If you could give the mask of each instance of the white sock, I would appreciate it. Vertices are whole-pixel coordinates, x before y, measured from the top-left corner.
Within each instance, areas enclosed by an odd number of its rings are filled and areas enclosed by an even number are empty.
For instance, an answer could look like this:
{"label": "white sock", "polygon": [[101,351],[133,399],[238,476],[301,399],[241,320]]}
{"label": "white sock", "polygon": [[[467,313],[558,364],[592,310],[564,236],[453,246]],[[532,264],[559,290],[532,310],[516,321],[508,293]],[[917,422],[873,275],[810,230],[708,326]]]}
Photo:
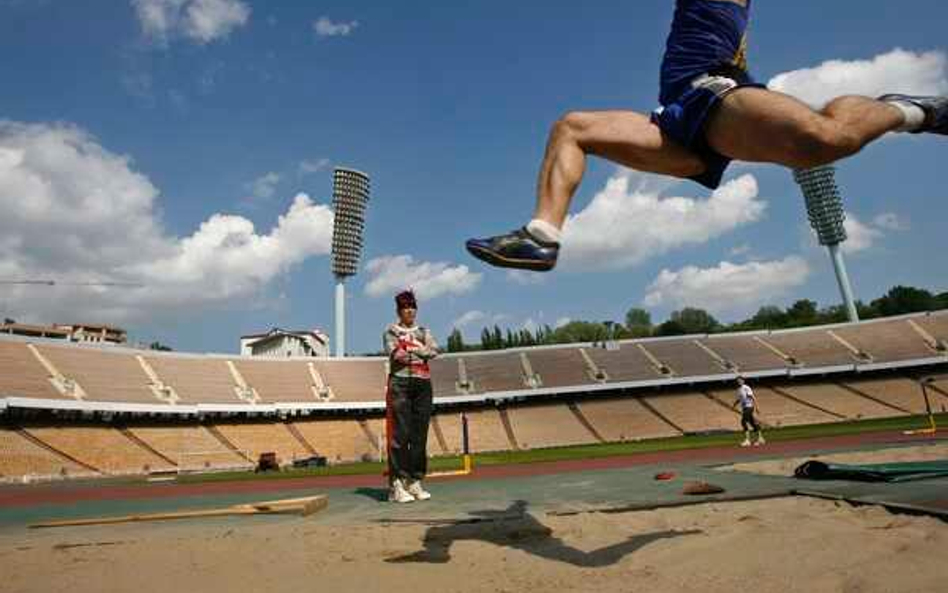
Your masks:
{"label": "white sock", "polygon": [[887,103],[899,109],[902,113],[904,118],[904,123],[895,131],[904,132],[912,132],[921,127],[925,120],[926,116],[925,111],[919,106],[907,101],[897,100],[887,101]]}
{"label": "white sock", "polygon": [[562,231],[555,226],[543,220],[537,219],[533,219],[528,223],[526,227],[529,233],[542,241],[559,243],[561,238]]}

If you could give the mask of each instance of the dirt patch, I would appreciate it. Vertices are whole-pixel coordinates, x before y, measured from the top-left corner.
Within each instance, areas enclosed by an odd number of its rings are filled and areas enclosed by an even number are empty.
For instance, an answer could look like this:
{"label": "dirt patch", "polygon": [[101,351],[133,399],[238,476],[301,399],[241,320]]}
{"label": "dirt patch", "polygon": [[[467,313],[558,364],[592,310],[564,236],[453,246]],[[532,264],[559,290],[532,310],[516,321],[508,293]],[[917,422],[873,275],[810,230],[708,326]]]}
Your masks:
{"label": "dirt patch", "polygon": [[[245,523],[221,521],[157,526],[130,525],[4,534],[0,545],[12,551],[0,558],[5,591],[91,593],[107,590],[143,593],[176,591],[384,591],[388,593],[428,591],[516,592],[523,591],[693,591],[730,593],[750,587],[757,593],[782,592],[940,590],[947,575],[942,554],[948,543],[948,524],[928,517],[895,516],[877,508],[854,508],[842,503],[804,498],[784,498],[616,514],[590,513],[572,516],[552,516],[521,503],[500,511],[486,511],[471,519],[457,521],[341,524],[320,523],[319,517]],[[102,547],[94,542],[122,542]]]}

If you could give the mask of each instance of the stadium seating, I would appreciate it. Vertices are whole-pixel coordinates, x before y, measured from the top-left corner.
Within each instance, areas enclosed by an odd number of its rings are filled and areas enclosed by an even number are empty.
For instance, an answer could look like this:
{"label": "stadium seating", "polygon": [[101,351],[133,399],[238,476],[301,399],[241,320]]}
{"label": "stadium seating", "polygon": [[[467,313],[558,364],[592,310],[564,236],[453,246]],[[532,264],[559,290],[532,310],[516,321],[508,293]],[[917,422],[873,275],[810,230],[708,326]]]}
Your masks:
{"label": "stadium seating", "polygon": [[901,415],[898,410],[861,396],[838,385],[827,383],[813,383],[780,386],[779,391],[796,399],[834,414],[839,418],[852,419],[875,418]]}
{"label": "stadium seating", "polygon": [[487,409],[474,410],[466,412],[470,434],[470,448],[472,453],[477,453],[491,451],[505,451],[515,448],[508,437],[502,421],[500,412],[496,409],[486,408]]}
{"label": "stadium seating", "polygon": [[663,376],[635,344],[631,342],[619,342],[619,349],[615,350],[593,347],[585,349],[587,353],[599,369],[605,372],[611,382],[638,381],[659,379]]}
{"label": "stadium seating", "polygon": [[189,357],[173,355],[159,356],[146,355],[146,359],[163,383],[173,387],[179,398],[181,403],[222,403],[235,404],[244,403],[235,392],[236,383],[228,368],[225,360],[208,357]]}
{"label": "stadium seating", "polygon": [[921,387],[918,382],[905,377],[893,377],[891,378],[851,379],[840,381],[841,385],[865,395],[890,404],[910,413],[916,414],[925,412],[925,405]]}
{"label": "stadium seating", "polygon": [[850,365],[858,361],[850,350],[832,338],[830,334],[823,330],[809,330],[774,332],[761,338],[784,353],[792,357],[800,364],[811,367],[839,365]]}
{"label": "stadium seating", "polygon": [[256,461],[262,453],[271,452],[276,453],[279,465],[290,465],[293,460],[310,456],[309,450],[281,422],[265,421],[263,422],[214,423],[214,427],[238,450],[251,460]]}
{"label": "stadium seating", "polygon": [[134,356],[126,353],[118,353],[72,346],[54,346],[41,344],[36,347],[65,377],[75,380],[82,388],[88,400],[157,404],[162,403],[148,387],[150,380]]}
{"label": "stadium seating", "polygon": [[540,405],[527,405],[508,408],[507,413],[513,434],[520,449],[530,449],[559,446],[586,444],[598,442],[594,435],[581,423],[565,402]]}
{"label": "stadium seating", "polygon": [[182,424],[169,426],[157,425],[145,425],[129,427],[130,433],[153,449],[172,461],[182,470],[218,469],[247,467],[250,462],[225,446],[204,427],[200,425],[188,425]]}
{"label": "stadium seating", "polygon": [[936,352],[927,346],[923,338],[911,328],[905,320],[895,320],[893,321],[877,321],[833,329],[835,333],[858,349],[871,355],[874,360],[893,361],[924,358],[936,355]]}
{"label": "stadium seating", "polygon": [[378,441],[380,437],[380,421],[375,421],[368,427],[374,438],[370,440],[366,430],[355,419],[307,419],[303,420],[294,420],[292,424],[313,448],[318,455],[325,456],[330,463],[339,463],[378,459]]}
{"label": "stadium seating", "polygon": [[315,365],[325,382],[333,391],[335,400],[356,402],[369,401],[385,401],[386,380],[385,359],[380,359],[370,360],[361,359],[347,360],[329,360],[321,359],[316,361]]}
{"label": "stadium seating", "polygon": [[718,334],[701,340],[701,342],[726,360],[731,362],[735,366],[735,370],[742,372],[750,372],[764,370],[777,369],[787,366],[787,362],[782,358],[749,335],[742,335],[732,336],[725,334]]}
{"label": "stadium seating", "polygon": [[935,339],[948,346],[948,311],[941,311],[937,312],[933,312],[927,315],[917,316],[912,317],[913,321],[919,325]]}
{"label": "stadium seating", "polygon": [[684,393],[672,393],[643,397],[643,402],[652,408],[662,416],[685,432],[698,432],[718,430],[734,430],[740,427],[738,414],[701,393],[691,392]]}
{"label": "stadium seating", "polygon": [[95,475],[95,473],[32,441],[16,430],[0,428],[0,478],[7,479],[20,479],[24,476],[39,477],[67,477]]}
{"label": "stadium seating", "polygon": [[296,361],[235,359],[234,363],[246,383],[254,389],[262,402],[311,402],[318,399],[312,387],[314,382],[311,376],[306,362]]}
{"label": "stadium seating", "polygon": [[172,464],[140,445],[117,429],[106,425],[86,425],[69,424],[61,426],[23,426],[24,430],[32,436],[50,447],[103,473],[113,475],[145,473],[152,471],[167,471],[175,468]]}
{"label": "stadium seating", "polygon": [[458,389],[459,376],[458,375],[458,359],[455,357],[442,357],[430,361],[432,385],[433,392],[435,397],[449,397],[459,395],[464,393]]}
{"label": "stadium seating", "polygon": [[[765,425],[775,427],[825,423],[839,421],[838,417],[794,400],[785,396],[778,392],[764,386],[754,385],[753,390],[759,406],[759,418]],[[706,392],[718,401],[728,406],[732,405],[736,398],[736,389],[725,390],[721,389],[714,389]]]}
{"label": "stadium seating", "polygon": [[586,366],[578,348],[572,347],[559,347],[557,348],[542,348],[532,349],[527,353],[534,372],[539,375],[543,386],[548,388],[581,385],[592,381],[587,372]]}
{"label": "stadium seating", "polygon": [[472,382],[476,393],[503,391],[523,390],[528,388],[524,381],[523,370],[518,356],[514,353],[492,353],[480,355],[468,355],[463,357],[467,372],[468,380]]}
{"label": "stadium seating", "polygon": [[29,350],[24,342],[0,340],[0,395],[49,399],[72,399],[65,398],[53,387],[49,380],[49,373]]}
{"label": "stadium seating", "polygon": [[629,397],[603,399],[585,400],[578,403],[578,407],[589,422],[606,441],[615,442],[640,440],[654,438],[676,436],[682,434],[640,403],[639,398]]}
{"label": "stadium seating", "polygon": [[673,374],[680,376],[698,376],[719,374],[729,372],[714,360],[709,354],[690,339],[666,340],[649,341],[643,345],[648,351],[671,370]]}

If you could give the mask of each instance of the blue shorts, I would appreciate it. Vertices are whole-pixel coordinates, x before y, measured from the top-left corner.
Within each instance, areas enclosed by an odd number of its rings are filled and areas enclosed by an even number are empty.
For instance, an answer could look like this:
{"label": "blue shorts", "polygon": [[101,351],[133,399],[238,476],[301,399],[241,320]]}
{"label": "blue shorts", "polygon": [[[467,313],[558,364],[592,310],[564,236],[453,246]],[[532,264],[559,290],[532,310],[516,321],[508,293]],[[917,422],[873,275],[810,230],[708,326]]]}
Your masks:
{"label": "blue shorts", "polygon": [[731,68],[725,71],[700,75],[693,79],[688,87],[683,89],[676,99],[652,112],[651,120],[669,137],[699,156],[706,165],[706,170],[691,179],[711,189],[717,188],[731,159],[713,150],[706,142],[704,131],[705,124],[722,98],[737,88],[749,87],[766,88],[766,86],[753,80],[750,76],[741,70]]}

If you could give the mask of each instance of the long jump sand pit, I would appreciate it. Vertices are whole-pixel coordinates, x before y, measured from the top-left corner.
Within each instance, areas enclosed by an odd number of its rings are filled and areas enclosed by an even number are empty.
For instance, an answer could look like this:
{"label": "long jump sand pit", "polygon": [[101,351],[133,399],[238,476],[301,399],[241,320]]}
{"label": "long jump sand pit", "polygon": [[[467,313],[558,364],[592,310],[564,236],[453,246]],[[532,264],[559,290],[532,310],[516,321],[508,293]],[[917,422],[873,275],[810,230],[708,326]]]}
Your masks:
{"label": "long jump sand pit", "polygon": [[723,466],[717,469],[749,472],[763,475],[784,476],[792,476],[796,467],[808,460],[813,459],[828,462],[846,464],[863,464],[931,461],[948,459],[948,442],[938,442],[915,446],[901,446],[871,450],[811,455],[803,457],[797,457],[740,463]]}
{"label": "long jump sand pit", "polygon": [[218,519],[177,524],[134,524],[33,531],[15,529],[0,532],[0,569],[3,592],[96,593],[107,591],[159,592],[184,591],[276,591],[483,592],[601,591],[692,592],[802,592],[943,591],[948,578],[948,524],[934,518],[893,515],[882,509],[801,497],[788,497],[611,514],[549,515],[539,509],[508,509],[480,519],[437,522],[331,522],[318,515],[308,518]]}

